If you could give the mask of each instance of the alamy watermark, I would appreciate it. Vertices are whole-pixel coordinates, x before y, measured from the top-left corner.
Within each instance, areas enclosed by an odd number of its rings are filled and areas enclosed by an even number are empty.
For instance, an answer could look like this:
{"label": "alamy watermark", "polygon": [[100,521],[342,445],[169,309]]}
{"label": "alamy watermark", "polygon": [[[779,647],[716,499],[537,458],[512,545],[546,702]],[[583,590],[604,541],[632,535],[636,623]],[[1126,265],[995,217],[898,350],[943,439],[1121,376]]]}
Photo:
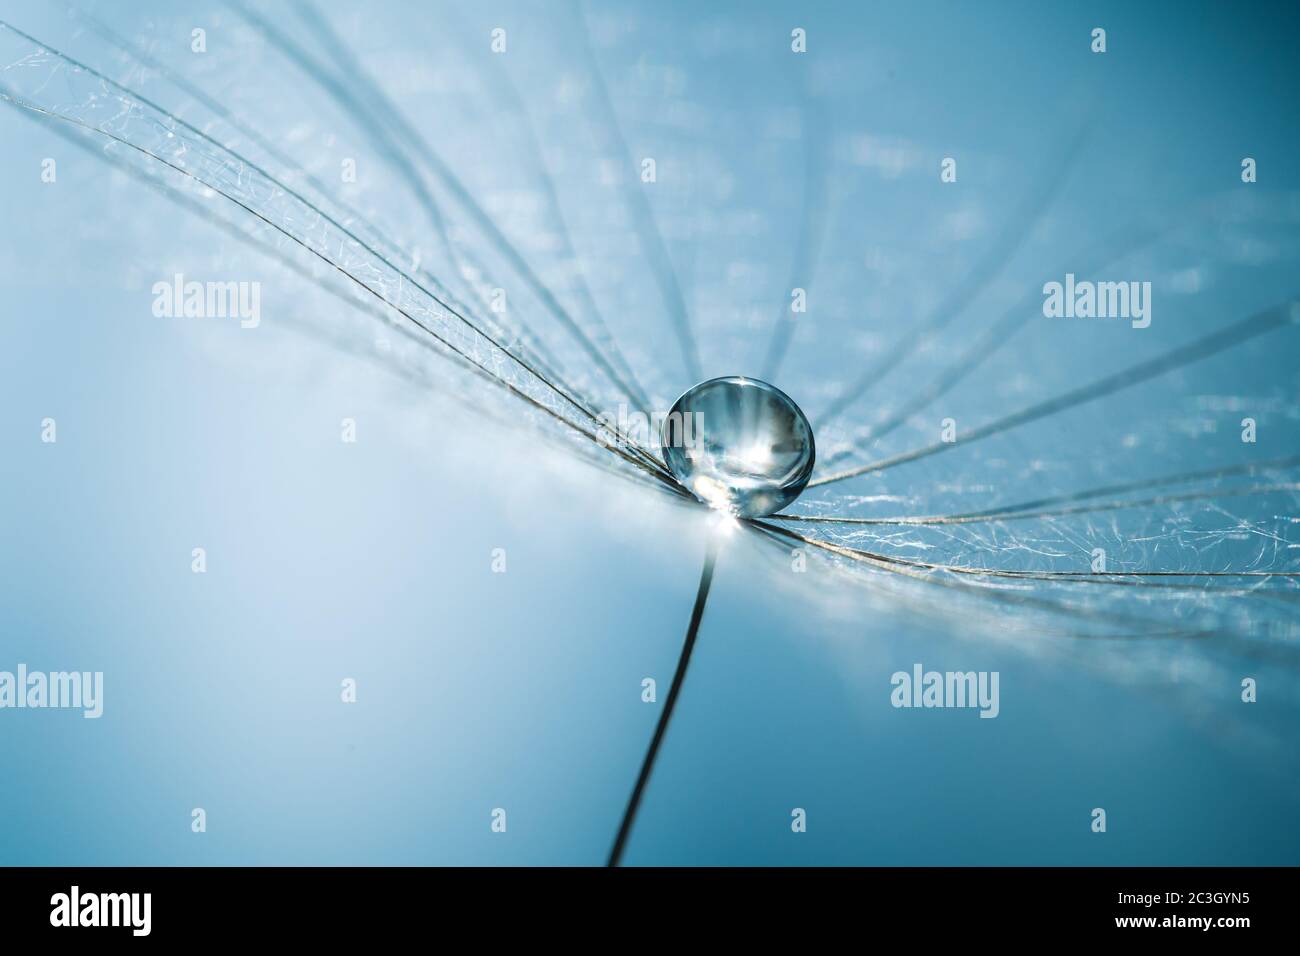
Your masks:
{"label": "alamy watermark", "polygon": [[1144,329],[1151,325],[1152,315],[1151,281],[1132,281],[1106,282],[1078,281],[1073,273],[1067,273],[1064,282],[1049,281],[1043,285],[1043,316],[1051,318],[1071,318],[1130,319],[1133,328]]}
{"label": "alamy watermark", "polygon": [[56,893],[50,898],[51,910],[49,920],[52,927],[129,927],[135,937],[149,936],[151,929],[151,893],[102,893],[82,892],[79,886],[73,884],[68,893]]}
{"label": "alamy watermark", "polygon": [[154,317],[189,318],[238,318],[242,329],[256,328],[260,323],[260,281],[186,281],[183,274],[177,273],[170,282],[165,280],[154,283],[151,290],[154,297],[152,309]]}
{"label": "alamy watermark", "polygon": [[92,719],[99,718],[103,712],[103,672],[58,672],[28,671],[26,664],[19,663],[16,672],[0,671],[0,709],[9,708],[23,709],[30,708],[83,709],[83,718]]}
{"label": "alamy watermark", "polygon": [[641,411],[630,411],[627,403],[621,403],[616,412],[602,412],[597,416],[598,438],[603,444],[611,447],[657,445],[661,447],[677,447],[692,450],[702,441],[704,422],[703,412],[683,413],[678,411],[645,413]]}
{"label": "alamy watermark", "polygon": [[950,672],[924,671],[921,663],[915,663],[911,672],[897,671],[891,677],[892,690],[890,696],[892,706],[896,708],[979,708],[981,718],[996,718],[1000,711],[999,688],[1000,673],[984,671]]}

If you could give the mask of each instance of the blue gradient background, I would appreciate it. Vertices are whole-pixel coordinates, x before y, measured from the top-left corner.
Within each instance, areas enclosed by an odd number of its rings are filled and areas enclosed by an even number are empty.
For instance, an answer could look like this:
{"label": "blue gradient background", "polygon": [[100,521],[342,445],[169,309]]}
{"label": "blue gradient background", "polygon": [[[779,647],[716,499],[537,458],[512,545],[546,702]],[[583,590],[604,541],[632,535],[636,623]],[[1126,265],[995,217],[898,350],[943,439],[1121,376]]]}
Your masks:
{"label": "blue gradient background", "polygon": [[[640,679],[656,676],[663,701],[695,591],[708,522],[384,373],[368,358],[274,329],[291,317],[308,326],[338,307],[12,110],[0,111],[0,212],[7,227],[0,265],[0,669],[103,670],[106,712],[96,721],[72,711],[0,711],[0,864],[601,864],[659,711],[640,701]],[[671,3],[587,8],[624,26],[599,53],[632,155],[658,148],[669,197],[657,209],[695,313],[708,374],[760,361],[770,321],[788,299],[792,230],[744,227],[749,215],[780,223],[796,215],[805,160],[799,139],[755,133],[811,90],[836,139],[832,204],[815,285],[828,318],[793,344],[781,386],[811,407],[823,405],[822,381],[851,379],[863,366],[860,344],[888,337],[948,289],[988,239],[997,213],[1058,161],[1083,102],[1098,103],[1085,149],[1040,236],[987,295],[1003,304],[1052,277],[1063,249],[1121,228],[1132,213],[1177,220],[1197,198],[1236,187],[1241,156],[1257,157],[1264,205],[1299,211],[1294,9],[1173,4],[781,5]],[[1185,684],[1167,674],[1109,678],[1106,642],[1043,655],[871,600],[818,564],[793,577],[786,556],[741,533],[726,541],[689,676],[626,855],[630,864],[1294,864],[1300,861],[1294,672],[1243,662],[1241,673],[1265,672],[1260,701],[1243,718],[1237,681]],[[479,194],[515,189],[517,153],[455,128],[442,100],[406,88],[401,69],[509,23],[513,80],[531,103],[565,65],[566,19],[536,5],[487,5],[455,16],[415,3],[323,8]],[[1044,393],[1142,357],[1295,292],[1296,220],[1266,227],[1237,261],[1193,237],[1116,277],[1164,276],[1191,255],[1213,280],[1206,295],[1161,295],[1149,337],[1035,326],[983,381],[1007,382],[1019,372]],[[124,33],[160,39],[154,54],[188,70],[190,21],[211,23],[207,72],[263,126],[312,95],[286,66],[223,44],[224,14],[145,3],[95,8]],[[590,239],[593,283],[658,397],[685,387],[665,320],[630,241],[602,253]],[[1180,373],[1201,392],[1271,394],[1277,411],[1259,416],[1270,457],[1297,452],[1295,332]],[[262,330],[153,318],[149,286],[172,273],[263,281]],[[1001,671],[1001,716],[892,709],[888,675],[919,661],[933,669]],[[95,63],[95,38],[77,34],[61,7],[0,2],[3,19]],[[1028,449],[1010,438],[989,455],[1060,457],[1107,437],[1109,417],[1088,412]],[[938,241],[951,199],[937,188],[937,156],[960,155],[960,184],[984,228],[957,244]],[[842,162],[854,134],[892,137],[921,155],[889,179]],[[1134,460],[1088,459],[1094,478],[1195,466],[1211,457],[1184,446],[1142,446]],[[573,164],[559,179],[576,238],[601,235]],[[322,142],[343,127],[322,104],[296,148],[328,170],[338,163]],[[694,120],[667,133],[656,77],[683,81]],[[587,137],[535,102],[541,138],[580,158]],[[1008,409],[1007,396],[975,386],[954,399],[973,421]],[[380,184],[372,222],[403,214],[395,183]],[[871,248],[898,264],[890,282],[862,275]],[[811,66],[787,55],[790,27],[808,29]],[[1133,401],[1157,417],[1174,398],[1159,385]],[[1256,613],[1294,629],[1294,604],[1279,602]],[[1108,28],[1109,53],[1086,53],[1092,26]],[[57,185],[39,183],[43,156],[59,157]],[[337,441],[343,416],[359,420],[357,445]],[[338,702],[343,677],[359,681],[358,704]],[[58,419],[58,444],[38,441],[43,417]],[[1089,810],[1107,808],[1108,833],[1091,834]],[[208,549],[208,574],[189,572],[194,546]],[[791,807],[807,808],[808,833],[790,832]],[[494,547],[508,549],[508,574],[489,573]],[[508,810],[508,833],[489,831],[492,808]],[[191,807],[207,810],[207,833],[190,832]],[[946,508],[940,473],[921,477]],[[883,453],[916,444],[907,429]]]}

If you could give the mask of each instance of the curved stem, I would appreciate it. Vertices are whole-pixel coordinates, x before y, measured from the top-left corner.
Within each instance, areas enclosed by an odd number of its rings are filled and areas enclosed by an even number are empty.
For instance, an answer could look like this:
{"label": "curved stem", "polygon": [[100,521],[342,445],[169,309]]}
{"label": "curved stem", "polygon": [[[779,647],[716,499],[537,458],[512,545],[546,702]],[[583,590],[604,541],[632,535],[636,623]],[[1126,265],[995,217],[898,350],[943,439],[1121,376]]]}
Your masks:
{"label": "curved stem", "polygon": [[718,550],[718,536],[711,534],[709,540],[697,593],[688,628],[669,692],[627,806],[607,864],[610,868],[619,865],[645,786],[648,781],[658,751],[670,720],[687,670],[710,589]]}

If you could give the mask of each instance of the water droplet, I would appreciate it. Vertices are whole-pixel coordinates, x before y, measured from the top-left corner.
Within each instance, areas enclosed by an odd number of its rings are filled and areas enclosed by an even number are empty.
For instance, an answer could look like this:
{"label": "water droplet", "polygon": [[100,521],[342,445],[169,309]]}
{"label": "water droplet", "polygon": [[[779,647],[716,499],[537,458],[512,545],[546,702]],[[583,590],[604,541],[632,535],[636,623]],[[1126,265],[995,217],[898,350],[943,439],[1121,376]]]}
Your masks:
{"label": "water droplet", "polygon": [[807,484],[815,462],[815,447],[811,425],[797,405],[775,386],[750,378],[731,376],[704,381],[687,391],[675,402],[661,429],[661,443],[666,464],[677,479],[703,502],[741,517],[756,517],[774,514],[795,500]]}

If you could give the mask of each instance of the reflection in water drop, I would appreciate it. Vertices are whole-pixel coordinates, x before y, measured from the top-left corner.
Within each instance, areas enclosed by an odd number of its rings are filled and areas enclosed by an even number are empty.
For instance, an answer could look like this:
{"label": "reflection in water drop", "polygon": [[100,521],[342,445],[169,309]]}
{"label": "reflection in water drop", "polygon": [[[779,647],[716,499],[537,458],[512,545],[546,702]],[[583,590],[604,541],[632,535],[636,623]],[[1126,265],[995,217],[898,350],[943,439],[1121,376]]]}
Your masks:
{"label": "reflection in water drop", "polygon": [[812,429],[799,407],[781,391],[764,382],[735,375],[706,381],[688,390],[677,400],[662,426],[661,440],[666,464],[681,483],[708,505],[742,517],[756,517],[774,514],[799,497],[809,479],[816,459]]}

